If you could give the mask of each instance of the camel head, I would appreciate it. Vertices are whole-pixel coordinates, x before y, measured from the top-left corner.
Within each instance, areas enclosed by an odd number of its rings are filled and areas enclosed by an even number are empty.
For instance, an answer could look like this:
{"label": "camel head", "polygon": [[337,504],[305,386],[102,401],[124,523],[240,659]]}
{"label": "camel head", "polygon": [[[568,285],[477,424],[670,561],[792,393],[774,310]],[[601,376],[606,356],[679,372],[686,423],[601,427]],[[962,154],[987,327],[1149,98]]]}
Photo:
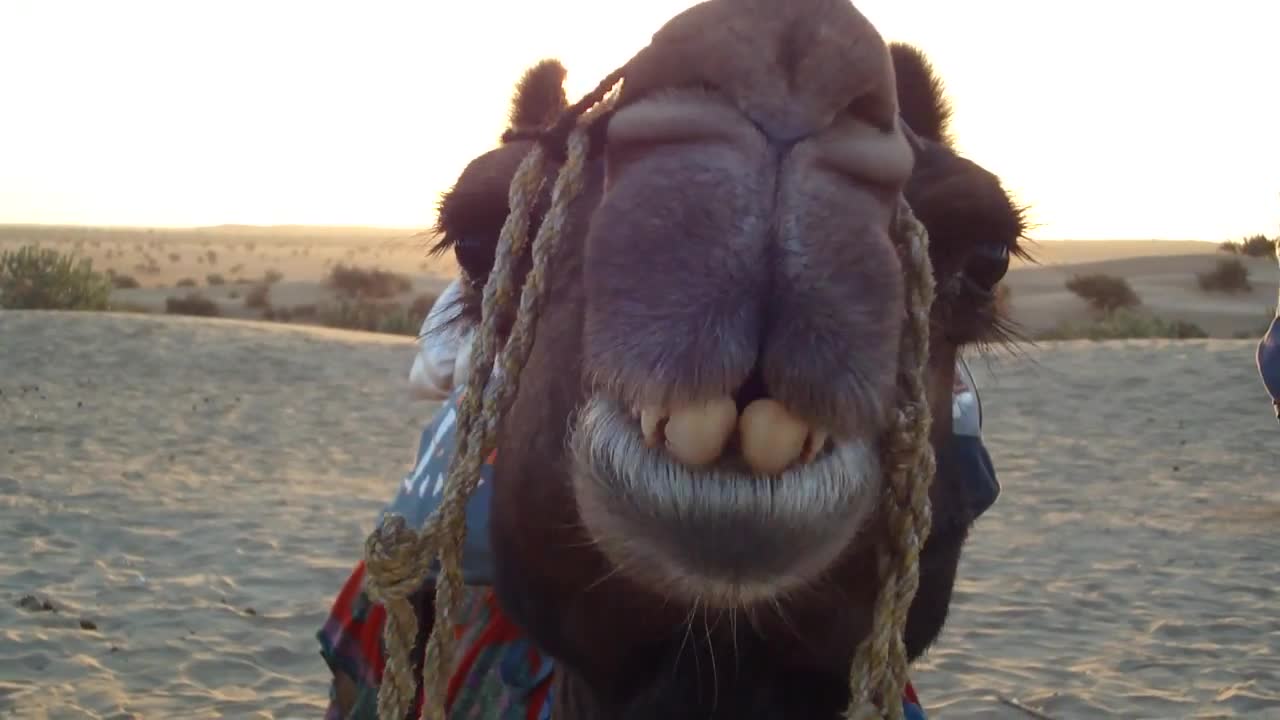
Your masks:
{"label": "camel head", "polygon": [[[736,665],[739,681],[786,695],[796,673],[845,683],[853,650],[869,630],[878,577],[874,541],[885,523],[876,511],[885,480],[879,450],[895,401],[904,301],[903,259],[890,231],[903,195],[928,231],[936,287],[927,373],[935,444],[948,437],[956,353],[964,346],[1002,337],[993,295],[1023,232],[1022,216],[994,175],[954,152],[947,134],[948,106],[928,61],[912,47],[886,44],[863,15],[841,0],[709,0],[672,19],[626,67],[617,103],[595,123],[585,185],[551,264],[534,342],[499,437],[492,538],[498,562],[497,590],[505,608],[583,689],[564,695],[609,717],[646,717],[674,694],[704,711],[670,717],[707,717],[710,685],[681,686],[671,668],[759,658],[755,671]],[[473,161],[441,202],[441,250],[452,249],[467,280],[459,321],[475,322],[508,204],[507,185],[533,142],[515,139]],[[908,618],[907,652],[916,657],[941,631],[963,542],[974,517],[960,485],[941,468],[931,491],[934,528],[922,554],[920,587]],[[526,73],[513,99],[512,128],[551,123],[565,108],[562,66],[547,60]],[[734,706],[720,686],[719,709]]]}

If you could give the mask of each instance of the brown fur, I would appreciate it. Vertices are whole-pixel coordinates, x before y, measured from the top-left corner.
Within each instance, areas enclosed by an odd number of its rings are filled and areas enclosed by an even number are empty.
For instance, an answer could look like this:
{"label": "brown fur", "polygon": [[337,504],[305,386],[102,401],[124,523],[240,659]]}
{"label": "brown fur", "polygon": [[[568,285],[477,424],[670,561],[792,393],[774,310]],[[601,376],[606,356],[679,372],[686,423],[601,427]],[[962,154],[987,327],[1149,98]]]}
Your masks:
{"label": "brown fur", "polygon": [[[903,64],[894,87],[891,53],[868,23],[842,1],[807,0],[765,20],[750,11],[759,0],[712,0],[677,16],[629,66],[619,115],[646,106],[675,119],[664,128],[693,128],[685,139],[659,128],[647,142],[642,129],[608,145],[592,165],[570,231],[553,263],[547,303],[499,448],[493,538],[499,564],[498,591],[505,609],[561,667],[556,718],[835,717],[847,700],[846,674],[852,650],[868,630],[877,574],[869,544],[855,541],[824,573],[772,603],[735,611],[706,609],[613,563],[583,528],[573,484],[568,432],[589,391],[606,391],[627,402],[698,398],[741,388],[778,397],[797,412],[848,437],[876,431],[892,398],[902,274],[886,232],[895,194],[903,191],[928,231],[938,288],[930,364],[935,443],[948,436],[954,362],[959,347],[999,335],[991,288],[970,280],[973,259],[1017,252],[1023,218],[994,175],[953,153],[946,140],[947,106],[927,61],[912,48],[893,46],[892,61]],[[442,248],[454,248],[465,273],[483,284],[506,206],[506,183],[531,143],[517,140],[472,162],[441,205]],[[921,557],[921,584],[906,628],[909,655],[918,657],[942,629],[963,542],[972,521],[960,486],[940,481],[933,486],[934,529]],[[866,181],[867,169],[825,165],[852,119],[891,129],[900,97],[904,120],[926,140],[910,180]],[[512,118],[544,117],[545,90],[525,82],[513,103]],[[464,317],[478,317],[478,289],[464,297]],[[844,75],[818,72],[835,64],[852,70]],[[744,538],[702,538],[725,547]],[[756,554],[787,550],[755,547]]]}

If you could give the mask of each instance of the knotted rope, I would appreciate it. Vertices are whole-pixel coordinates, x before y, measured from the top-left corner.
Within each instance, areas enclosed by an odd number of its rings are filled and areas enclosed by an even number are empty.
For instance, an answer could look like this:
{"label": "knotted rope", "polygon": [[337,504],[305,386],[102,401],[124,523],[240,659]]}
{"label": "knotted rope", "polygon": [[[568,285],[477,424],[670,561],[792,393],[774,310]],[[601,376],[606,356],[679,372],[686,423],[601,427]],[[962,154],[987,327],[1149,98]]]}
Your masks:
{"label": "knotted rope", "polygon": [[[419,627],[409,597],[422,584],[437,556],[441,563],[436,585],[434,626],[427,642],[423,666],[424,720],[445,720],[446,689],[453,668],[457,606],[463,590],[461,566],[466,504],[478,485],[483,458],[496,446],[496,433],[515,396],[541,308],[548,263],[564,233],[572,203],[583,188],[592,122],[612,108],[617,96],[608,96],[623,74],[616,71],[572,108],[524,158],[509,187],[509,213],[502,229],[493,268],[484,289],[481,325],[470,356],[473,375],[459,404],[458,445],[450,465],[441,504],[417,533],[400,516],[388,516],[368,537],[365,549],[369,596],[387,609],[384,641],[388,656],[378,696],[378,720],[404,720],[416,697],[411,648]],[[930,417],[925,378],[933,284],[926,232],[902,201],[892,231],[899,248],[908,289],[898,371],[899,403],[882,448],[883,466],[888,479],[881,504],[889,535],[879,546],[881,583],[874,611],[873,630],[854,655],[851,673],[851,702],[846,716],[852,720],[882,716],[902,720],[901,695],[907,679],[907,659],[902,637],[908,610],[918,586],[918,560],[931,523],[928,494],[935,468],[929,440]],[[549,209],[530,247],[528,240],[533,205],[544,189],[548,158],[564,161],[552,189]],[[499,352],[501,320],[509,317],[517,292],[514,268],[526,253],[532,254],[531,268],[518,292],[518,304],[509,338]],[[493,376],[495,361],[501,366],[501,375]]]}

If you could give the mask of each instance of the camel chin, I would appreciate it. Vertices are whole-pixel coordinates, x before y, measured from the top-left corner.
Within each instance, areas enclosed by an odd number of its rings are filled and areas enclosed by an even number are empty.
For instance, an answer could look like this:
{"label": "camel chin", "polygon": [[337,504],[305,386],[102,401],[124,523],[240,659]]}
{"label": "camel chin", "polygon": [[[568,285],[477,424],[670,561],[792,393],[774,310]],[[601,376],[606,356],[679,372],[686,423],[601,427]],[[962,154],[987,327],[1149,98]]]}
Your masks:
{"label": "camel chin", "polygon": [[[756,401],[738,416],[736,407],[726,410],[712,402],[690,410],[687,418],[677,411],[655,421],[653,412],[630,410],[613,400],[597,394],[589,399],[576,418],[570,442],[573,453],[573,490],[582,523],[592,540],[619,571],[633,581],[678,602],[725,608],[743,608],[775,601],[815,581],[854,543],[860,531],[872,519],[882,485],[877,448],[874,439],[832,439],[820,431],[792,426],[770,415],[782,413]],[[752,436],[772,442],[766,448]],[[736,423],[724,422],[731,413]]]}

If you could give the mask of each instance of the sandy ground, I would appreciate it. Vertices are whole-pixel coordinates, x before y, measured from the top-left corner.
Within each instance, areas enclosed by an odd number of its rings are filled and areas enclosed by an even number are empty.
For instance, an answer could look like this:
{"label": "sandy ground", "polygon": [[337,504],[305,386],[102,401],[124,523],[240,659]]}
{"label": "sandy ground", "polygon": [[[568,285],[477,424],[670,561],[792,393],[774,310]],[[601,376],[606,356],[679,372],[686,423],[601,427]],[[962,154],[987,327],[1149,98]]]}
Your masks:
{"label": "sandy ground", "polygon": [[[329,601],[357,557],[374,514],[407,468],[428,407],[407,398],[404,379],[412,348],[406,339],[287,326],[163,317],[0,312],[0,631],[0,718],[317,718],[324,703],[327,673],[313,637]],[[964,558],[948,631],[914,677],[933,718],[1026,718],[997,699],[1008,695],[1059,718],[1280,717],[1280,481],[1280,433],[1253,370],[1250,341],[1046,344],[1021,356],[975,363],[986,410],[987,435],[1005,493],[977,528]]]}

